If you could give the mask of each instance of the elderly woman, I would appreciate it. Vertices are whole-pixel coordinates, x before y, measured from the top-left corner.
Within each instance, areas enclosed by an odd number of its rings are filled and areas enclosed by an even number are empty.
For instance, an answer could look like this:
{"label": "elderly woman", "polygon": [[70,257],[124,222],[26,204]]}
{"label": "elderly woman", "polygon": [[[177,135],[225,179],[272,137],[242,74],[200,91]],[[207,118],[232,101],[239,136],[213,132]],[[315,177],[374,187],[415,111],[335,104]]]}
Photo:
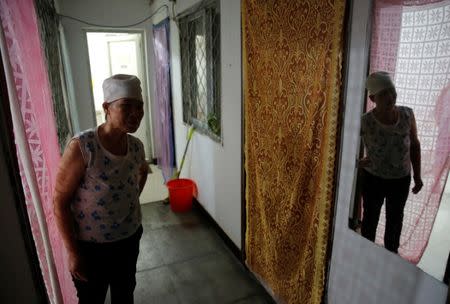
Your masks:
{"label": "elderly woman", "polygon": [[375,72],[367,77],[366,86],[370,100],[375,103],[376,107],[363,115],[361,127],[362,139],[365,147],[366,157],[359,161],[359,165],[362,169],[362,179],[361,183],[363,200],[363,207],[362,236],[374,242],[378,224],[381,208],[386,199],[386,226],[384,238],[385,248],[397,254],[402,228],[404,207],[408,196],[411,179],[411,164],[412,164],[414,184],[412,191],[415,194],[419,192],[423,185],[421,178],[421,166],[420,145],[417,135],[416,123],[412,109],[404,106],[396,106],[397,95],[394,85],[387,72]]}
{"label": "elderly woman", "polygon": [[139,242],[142,234],[141,215],[139,196],[145,184],[148,172],[148,166],[145,161],[144,148],[140,140],[129,134],[137,130],[143,117],[143,103],[140,82],[136,76],[120,74],[106,79],[103,84],[104,98],[103,108],[106,115],[106,122],[96,128],[87,130],[76,135],[69,143],[61,160],[57,177],[54,198],[54,210],[58,227],[68,253],[69,266],[77,291],[80,303],[103,303],[109,286],[113,303],[133,303],[133,294],[136,283],[135,278],[137,257],[139,252]]}

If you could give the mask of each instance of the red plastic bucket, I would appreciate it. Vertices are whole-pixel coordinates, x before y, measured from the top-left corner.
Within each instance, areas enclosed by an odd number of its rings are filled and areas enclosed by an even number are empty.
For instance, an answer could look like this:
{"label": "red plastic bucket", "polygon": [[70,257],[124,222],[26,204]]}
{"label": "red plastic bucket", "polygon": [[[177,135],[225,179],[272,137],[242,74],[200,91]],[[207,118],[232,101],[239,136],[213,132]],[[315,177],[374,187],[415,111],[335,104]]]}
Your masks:
{"label": "red plastic bucket", "polygon": [[194,193],[196,186],[194,181],[189,179],[185,179],[181,178],[182,179],[174,179],[167,182],[166,185],[168,187],[169,195],[169,200],[172,211],[177,212],[186,212],[191,210]]}

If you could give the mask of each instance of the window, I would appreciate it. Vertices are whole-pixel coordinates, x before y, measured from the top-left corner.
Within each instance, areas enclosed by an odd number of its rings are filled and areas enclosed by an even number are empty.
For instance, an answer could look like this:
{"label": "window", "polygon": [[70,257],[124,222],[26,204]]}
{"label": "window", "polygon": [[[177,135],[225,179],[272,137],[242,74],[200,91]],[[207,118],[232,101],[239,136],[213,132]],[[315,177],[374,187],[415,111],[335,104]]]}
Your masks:
{"label": "window", "polygon": [[214,2],[210,2],[191,13],[181,18],[179,23],[180,33],[181,64],[182,72],[183,114],[183,121],[188,124],[195,126],[197,130],[208,135],[213,139],[217,141],[221,141],[220,85],[220,22],[218,5]]}

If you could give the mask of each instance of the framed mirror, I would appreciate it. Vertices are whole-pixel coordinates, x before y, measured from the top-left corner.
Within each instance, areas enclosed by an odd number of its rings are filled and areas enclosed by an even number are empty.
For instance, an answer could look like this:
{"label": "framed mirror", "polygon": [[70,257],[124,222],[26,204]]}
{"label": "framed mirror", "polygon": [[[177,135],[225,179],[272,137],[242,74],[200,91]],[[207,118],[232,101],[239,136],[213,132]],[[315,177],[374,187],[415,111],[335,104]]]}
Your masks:
{"label": "framed mirror", "polygon": [[366,96],[360,98],[364,104],[361,119],[361,151],[356,157],[357,176],[354,191],[354,199],[349,212],[349,226],[362,236],[409,261],[442,282],[447,267],[450,249],[450,129],[450,0],[436,1],[386,1],[374,0],[373,4],[369,62]]}

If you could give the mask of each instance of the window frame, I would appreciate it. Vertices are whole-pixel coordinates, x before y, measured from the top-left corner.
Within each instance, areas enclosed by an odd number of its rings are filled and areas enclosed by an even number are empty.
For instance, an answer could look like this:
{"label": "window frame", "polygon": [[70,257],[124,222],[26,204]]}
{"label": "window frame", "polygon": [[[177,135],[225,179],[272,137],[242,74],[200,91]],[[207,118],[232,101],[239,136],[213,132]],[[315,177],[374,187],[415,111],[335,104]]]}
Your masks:
{"label": "window frame", "polygon": [[[198,132],[206,135],[217,142],[222,142],[221,96],[220,91],[221,84],[220,73],[221,69],[220,28],[220,10],[219,1],[214,0],[200,5],[188,11],[179,18],[180,58],[182,91],[183,123],[189,126],[193,125]],[[205,120],[197,118],[197,104],[198,96],[196,92],[196,84],[192,76],[192,60],[195,60],[195,50],[191,52],[193,48],[192,43],[195,41],[192,34],[191,28],[194,22],[199,19],[202,24],[205,35],[205,53],[206,67],[205,71],[206,85],[206,101]],[[218,134],[211,129],[208,123],[210,114],[214,115],[218,124]],[[190,49],[187,52],[182,50],[186,48]]]}

